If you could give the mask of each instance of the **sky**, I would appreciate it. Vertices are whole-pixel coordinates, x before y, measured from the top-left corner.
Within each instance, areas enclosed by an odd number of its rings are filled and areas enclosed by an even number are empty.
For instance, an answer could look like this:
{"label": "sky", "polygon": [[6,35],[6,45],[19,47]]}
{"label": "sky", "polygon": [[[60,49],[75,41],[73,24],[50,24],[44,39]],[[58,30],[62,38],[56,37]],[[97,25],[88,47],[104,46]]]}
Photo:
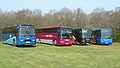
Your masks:
{"label": "sky", "polygon": [[37,9],[41,9],[43,13],[47,13],[50,9],[54,9],[59,10],[62,8],[66,7],[67,8],[74,9],[72,10],[79,8],[81,8],[85,11],[83,12],[89,13],[93,11],[93,9],[98,8],[104,8],[106,10],[114,10],[114,8],[119,7],[120,7],[120,0],[0,0],[0,9],[2,9],[4,11],[13,11],[11,10],[15,11],[23,9],[32,9],[30,10]]}

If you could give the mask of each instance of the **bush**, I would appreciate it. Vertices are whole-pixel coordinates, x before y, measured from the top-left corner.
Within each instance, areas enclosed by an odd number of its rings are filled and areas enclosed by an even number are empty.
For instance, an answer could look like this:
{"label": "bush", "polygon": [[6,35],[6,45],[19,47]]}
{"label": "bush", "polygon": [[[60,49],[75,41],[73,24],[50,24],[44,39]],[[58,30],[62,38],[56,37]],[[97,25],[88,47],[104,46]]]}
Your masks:
{"label": "bush", "polygon": [[116,42],[120,42],[120,32],[115,32],[114,36],[113,37],[113,41]]}

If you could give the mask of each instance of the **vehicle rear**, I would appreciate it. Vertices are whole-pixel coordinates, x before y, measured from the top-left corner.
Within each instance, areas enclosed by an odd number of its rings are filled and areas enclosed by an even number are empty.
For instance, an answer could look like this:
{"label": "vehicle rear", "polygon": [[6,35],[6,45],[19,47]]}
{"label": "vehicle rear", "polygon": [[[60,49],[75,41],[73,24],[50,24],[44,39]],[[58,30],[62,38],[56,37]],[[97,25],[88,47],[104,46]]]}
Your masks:
{"label": "vehicle rear", "polygon": [[101,38],[99,39],[100,38],[96,39],[97,44],[108,45],[112,45],[112,29],[102,29],[101,32]]}
{"label": "vehicle rear", "polygon": [[[73,32],[73,38],[72,36],[73,40],[72,39],[73,43],[74,44],[82,44],[80,45],[84,44],[82,45],[87,45],[91,44],[91,37],[92,29],[86,29],[88,28],[84,29],[74,29]],[[74,40],[75,40],[75,41],[74,42]]]}
{"label": "vehicle rear", "polygon": [[82,33],[81,44],[83,44],[87,45],[91,44],[91,39],[92,29],[82,29]]}

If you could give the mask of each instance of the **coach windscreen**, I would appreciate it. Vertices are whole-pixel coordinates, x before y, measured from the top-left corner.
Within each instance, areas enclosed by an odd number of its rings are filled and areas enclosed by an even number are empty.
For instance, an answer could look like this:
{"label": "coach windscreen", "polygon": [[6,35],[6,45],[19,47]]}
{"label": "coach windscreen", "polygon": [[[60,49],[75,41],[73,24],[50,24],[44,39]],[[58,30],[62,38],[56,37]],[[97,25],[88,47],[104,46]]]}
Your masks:
{"label": "coach windscreen", "polygon": [[35,36],[35,28],[32,26],[23,26],[19,28],[19,35],[22,36]]}

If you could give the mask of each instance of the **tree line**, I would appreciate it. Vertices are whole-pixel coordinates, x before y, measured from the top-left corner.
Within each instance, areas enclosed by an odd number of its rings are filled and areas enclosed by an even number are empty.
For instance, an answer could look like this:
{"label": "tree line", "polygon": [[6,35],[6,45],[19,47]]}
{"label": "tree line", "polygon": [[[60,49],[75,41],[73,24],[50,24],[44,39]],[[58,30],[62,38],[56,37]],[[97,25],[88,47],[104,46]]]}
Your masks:
{"label": "tree line", "polygon": [[1,35],[2,28],[13,25],[22,24],[33,24],[37,27],[36,28],[44,27],[61,26],[67,26],[75,28],[84,28],[99,29],[104,28],[113,29],[113,41],[118,42],[120,42],[120,7],[118,7],[113,10],[104,10],[104,8],[98,8],[94,9],[91,13],[88,14],[84,12],[81,8],[79,8],[72,10],[68,8],[63,8],[59,10],[53,9],[49,10],[49,12],[47,13],[42,13],[42,10],[38,9],[33,10],[27,9],[25,9],[17,11],[4,11],[0,10],[0,33]]}

